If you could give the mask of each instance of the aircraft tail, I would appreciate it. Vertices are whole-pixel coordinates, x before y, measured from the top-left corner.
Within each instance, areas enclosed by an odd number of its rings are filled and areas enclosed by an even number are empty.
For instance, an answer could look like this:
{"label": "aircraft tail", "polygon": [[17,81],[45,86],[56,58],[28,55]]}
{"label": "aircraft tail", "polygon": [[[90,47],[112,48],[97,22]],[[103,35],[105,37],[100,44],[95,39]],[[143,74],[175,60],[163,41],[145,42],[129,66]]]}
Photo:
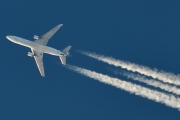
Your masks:
{"label": "aircraft tail", "polygon": [[63,65],[66,65],[66,58],[69,54],[69,50],[71,49],[71,46],[67,46],[66,48],[61,51],[65,54],[62,56],[60,56],[60,59]]}
{"label": "aircraft tail", "polygon": [[70,54],[69,53],[70,48],[71,50],[71,46],[68,46],[61,51],[66,55]]}
{"label": "aircraft tail", "polygon": [[66,65],[66,56],[60,56],[60,59],[63,65]]}

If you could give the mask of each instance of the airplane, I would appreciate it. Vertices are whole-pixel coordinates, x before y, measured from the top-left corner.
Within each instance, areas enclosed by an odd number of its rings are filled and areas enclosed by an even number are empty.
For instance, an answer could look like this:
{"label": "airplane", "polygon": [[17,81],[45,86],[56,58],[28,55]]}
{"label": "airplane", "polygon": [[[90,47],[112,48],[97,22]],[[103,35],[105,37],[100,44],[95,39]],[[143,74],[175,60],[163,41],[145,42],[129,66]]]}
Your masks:
{"label": "airplane", "polygon": [[61,61],[63,65],[66,65],[66,56],[67,58],[70,54],[69,51],[71,48],[71,46],[67,46],[66,48],[61,51],[53,48],[51,47],[46,46],[50,38],[57,32],[59,28],[61,28],[63,24],[59,24],[48,32],[46,33],[40,37],[36,35],[34,35],[34,37],[35,41],[31,41],[26,39],[15,36],[11,36],[11,35],[6,36],[7,39],[15,43],[23,46],[28,47],[32,50],[31,51],[30,53],[29,51],[27,55],[31,57],[34,57],[35,60],[40,73],[42,77],[45,77],[45,75],[43,61],[43,53],[45,53],[56,56],[59,56]]}

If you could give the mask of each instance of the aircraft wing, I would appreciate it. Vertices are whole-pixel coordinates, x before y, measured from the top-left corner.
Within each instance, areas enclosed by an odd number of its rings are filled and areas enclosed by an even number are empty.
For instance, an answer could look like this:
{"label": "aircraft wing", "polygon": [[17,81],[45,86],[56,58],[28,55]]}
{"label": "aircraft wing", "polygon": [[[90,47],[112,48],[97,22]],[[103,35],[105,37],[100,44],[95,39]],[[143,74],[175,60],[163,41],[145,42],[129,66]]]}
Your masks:
{"label": "aircraft wing", "polygon": [[50,38],[54,35],[63,24],[60,24],[58,25],[42,36],[38,39],[34,41],[34,42],[38,44],[43,45],[45,46],[48,42]]}
{"label": "aircraft wing", "polygon": [[31,49],[33,54],[34,54],[34,57],[38,68],[40,72],[41,76],[45,77],[44,69],[43,62],[42,57],[43,59],[43,53],[36,50]]}

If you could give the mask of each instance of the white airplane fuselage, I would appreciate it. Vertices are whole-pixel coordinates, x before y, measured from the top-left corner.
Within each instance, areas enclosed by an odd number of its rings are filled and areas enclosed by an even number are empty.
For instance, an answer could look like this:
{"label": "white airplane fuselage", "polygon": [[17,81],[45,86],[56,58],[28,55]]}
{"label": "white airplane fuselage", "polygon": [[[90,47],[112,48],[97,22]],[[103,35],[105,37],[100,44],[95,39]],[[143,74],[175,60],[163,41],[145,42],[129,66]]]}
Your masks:
{"label": "white airplane fuselage", "polygon": [[6,36],[8,40],[9,40],[15,43],[23,46],[28,47],[35,50],[45,53],[50,54],[56,56],[62,56],[65,54],[59,50],[46,46],[38,44],[32,41],[22,38],[15,36]]}

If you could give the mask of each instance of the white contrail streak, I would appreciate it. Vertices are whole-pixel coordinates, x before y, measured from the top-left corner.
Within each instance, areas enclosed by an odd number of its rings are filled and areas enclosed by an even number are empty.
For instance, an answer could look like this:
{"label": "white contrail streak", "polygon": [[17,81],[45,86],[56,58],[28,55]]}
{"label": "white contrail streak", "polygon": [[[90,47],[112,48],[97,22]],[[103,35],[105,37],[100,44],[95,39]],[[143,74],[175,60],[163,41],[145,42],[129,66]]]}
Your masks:
{"label": "white contrail streak", "polygon": [[137,72],[144,75],[151,77],[155,79],[158,79],[164,82],[180,86],[180,75],[175,75],[171,73],[168,73],[160,71],[154,70],[144,66],[135,64],[134,63],[126,62],[121,60],[117,60],[111,57],[106,57],[102,55],[100,55],[93,53],[88,52],[78,51],[80,53],[96,59],[100,61],[102,61],[111,65],[113,65],[117,67],[122,67],[120,68],[126,69],[133,72]]}
{"label": "white contrail streak", "polygon": [[177,95],[180,95],[180,89],[175,86],[167,84],[165,84],[159,81],[152,79],[148,79],[144,76],[136,74],[124,72],[120,73],[120,74],[132,79],[133,80],[135,80],[146,84],[149,85],[159,88],[168,92],[171,92]]}
{"label": "white contrail streak", "polygon": [[179,110],[180,110],[180,99],[175,97],[175,96],[167,94],[146,88],[139,85],[138,85],[128,82],[115,78],[110,77],[106,75],[101,74],[94,71],[92,71],[78,67],[69,65],[67,65],[67,69],[68,68],[76,72],[86,76],[88,77],[99,81],[116,87],[131,93],[133,93],[142,97],[147,98],[154,101],[165,104],[166,105],[170,107],[175,108]]}

